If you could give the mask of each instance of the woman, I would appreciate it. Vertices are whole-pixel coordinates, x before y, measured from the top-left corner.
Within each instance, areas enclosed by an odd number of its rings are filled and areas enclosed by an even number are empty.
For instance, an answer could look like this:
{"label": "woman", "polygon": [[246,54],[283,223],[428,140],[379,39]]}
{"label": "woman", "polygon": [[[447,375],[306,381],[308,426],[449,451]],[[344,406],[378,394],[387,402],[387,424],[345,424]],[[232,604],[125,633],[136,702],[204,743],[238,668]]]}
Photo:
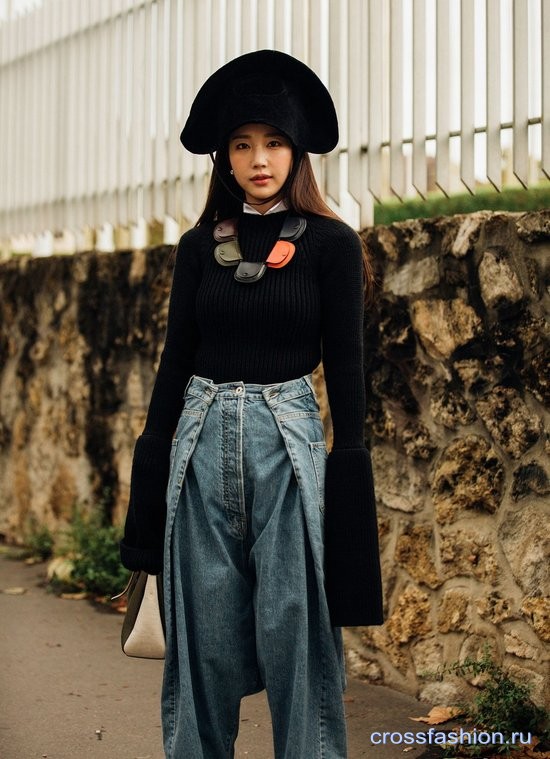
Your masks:
{"label": "woman", "polygon": [[[177,251],[165,344],[143,433],[135,444],[130,505],[121,552],[125,567],[164,573],[167,643],[162,705],[165,755],[179,759],[219,759],[233,756],[241,697],[266,688],[271,711],[276,759],[340,759],[347,755],[342,694],[344,682],[340,626],[382,622],[378,545],[370,459],[363,440],[365,405],[362,365],[363,261],[360,237],[333,214],[320,197],[306,152],[329,152],[339,140],[336,116],[328,90],[308,67],[286,54],[261,50],[232,60],[212,75],[197,94],[181,136],[182,144],[194,154],[216,153],[207,202],[196,226],[182,236]],[[334,445],[328,457],[310,375],[322,356],[334,428]]]}

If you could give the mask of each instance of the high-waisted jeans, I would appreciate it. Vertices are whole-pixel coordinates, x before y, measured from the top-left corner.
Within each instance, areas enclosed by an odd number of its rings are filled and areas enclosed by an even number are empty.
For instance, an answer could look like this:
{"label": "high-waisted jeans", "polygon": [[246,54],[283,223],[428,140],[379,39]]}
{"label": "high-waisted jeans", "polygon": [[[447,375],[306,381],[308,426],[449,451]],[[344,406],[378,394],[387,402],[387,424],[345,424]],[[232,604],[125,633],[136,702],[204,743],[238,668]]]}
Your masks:
{"label": "high-waisted jeans", "polygon": [[345,683],[340,629],[331,628],[323,583],[323,498],[326,455],[322,423],[309,376],[274,385],[254,385],[235,382],[218,385],[207,379],[193,376],[186,390],[184,406],[172,446],[165,553],[165,581],[167,644],[162,700],[162,714],[165,754],[170,759],[219,759],[233,757],[241,697],[266,689],[272,720],[276,759],[345,759],[346,741],[342,693]]}

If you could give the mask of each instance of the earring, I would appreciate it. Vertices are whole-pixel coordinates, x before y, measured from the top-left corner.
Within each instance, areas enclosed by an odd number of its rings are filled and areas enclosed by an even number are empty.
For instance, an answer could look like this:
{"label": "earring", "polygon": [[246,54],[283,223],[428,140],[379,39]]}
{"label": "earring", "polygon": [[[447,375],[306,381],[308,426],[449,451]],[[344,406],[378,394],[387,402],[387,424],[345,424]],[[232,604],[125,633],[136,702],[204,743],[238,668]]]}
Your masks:
{"label": "earring", "polygon": [[234,175],[234,171],[232,168],[230,171],[231,176],[232,175]]}

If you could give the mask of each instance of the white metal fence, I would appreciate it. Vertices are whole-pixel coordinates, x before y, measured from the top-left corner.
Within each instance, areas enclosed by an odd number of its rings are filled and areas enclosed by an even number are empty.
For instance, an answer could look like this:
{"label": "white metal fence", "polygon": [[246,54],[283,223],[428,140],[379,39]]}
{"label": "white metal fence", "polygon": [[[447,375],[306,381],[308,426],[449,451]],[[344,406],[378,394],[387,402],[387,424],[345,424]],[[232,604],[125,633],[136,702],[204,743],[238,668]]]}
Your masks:
{"label": "white metal fence", "polygon": [[337,150],[314,163],[325,194],[356,227],[371,223],[373,199],[427,193],[432,186],[447,194],[488,181],[498,189],[513,180],[525,186],[550,177],[550,0],[34,0],[36,8],[21,15],[14,13],[16,0],[4,0],[0,17],[0,238],[108,226],[136,227],[153,219],[193,220],[202,206],[210,160],[185,153],[178,138],[195,92],[209,74],[227,60],[254,49],[273,48],[288,52],[308,63],[330,87],[340,116],[341,138]]}

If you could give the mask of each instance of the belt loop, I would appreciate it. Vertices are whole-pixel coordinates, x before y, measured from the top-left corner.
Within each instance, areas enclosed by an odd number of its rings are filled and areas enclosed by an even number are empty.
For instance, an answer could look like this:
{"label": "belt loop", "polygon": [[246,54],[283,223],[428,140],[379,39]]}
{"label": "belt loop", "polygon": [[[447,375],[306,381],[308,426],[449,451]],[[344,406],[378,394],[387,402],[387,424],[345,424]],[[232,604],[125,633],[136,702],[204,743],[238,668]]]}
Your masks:
{"label": "belt loop", "polygon": [[268,405],[272,405],[275,400],[279,394],[280,390],[280,385],[276,385],[276,386],[264,388],[262,391],[262,396],[263,394],[265,400]]}
{"label": "belt loop", "polygon": [[184,397],[191,394],[198,398],[203,400],[209,404],[213,401],[218,391],[218,388],[211,379],[201,377],[197,375],[192,375],[185,389]]}
{"label": "belt loop", "polygon": [[191,385],[195,378],[195,375],[191,375],[188,381],[183,394],[184,398],[186,396],[188,392]]}
{"label": "belt loop", "polygon": [[218,391],[218,388],[211,379],[207,379],[208,384],[204,387],[203,392],[206,397],[206,400],[210,405],[216,396]]}

